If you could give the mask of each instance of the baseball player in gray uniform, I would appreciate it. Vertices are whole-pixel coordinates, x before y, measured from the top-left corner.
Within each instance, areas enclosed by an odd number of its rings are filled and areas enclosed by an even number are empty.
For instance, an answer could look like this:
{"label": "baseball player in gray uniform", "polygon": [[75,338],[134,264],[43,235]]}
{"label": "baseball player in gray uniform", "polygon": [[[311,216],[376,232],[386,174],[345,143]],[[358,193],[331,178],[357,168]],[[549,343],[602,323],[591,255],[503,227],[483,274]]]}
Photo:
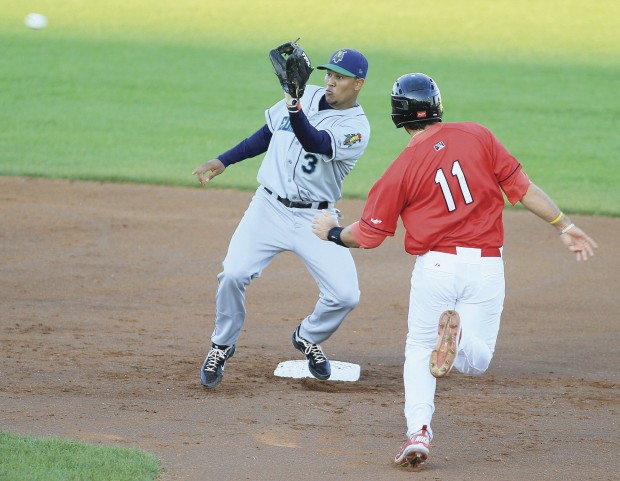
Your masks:
{"label": "baseball player in gray uniform", "polygon": [[303,319],[292,335],[292,345],[306,356],[310,372],[316,379],[327,380],[331,373],[329,361],[319,344],[329,338],[338,328],[348,313],[358,305],[360,295],[355,264],[349,252],[334,244],[322,241],[312,233],[312,219],[324,209],[336,217],[338,212],[333,205],[340,199],[343,179],[353,168],[368,145],[370,128],[366,115],[356,100],[369,70],[365,56],[353,49],[340,49],[333,54],[329,62],[316,68],[325,70],[324,87],[303,85],[298,99],[283,85],[286,97],[265,111],[266,125],[228,151],[196,168],[193,173],[203,186],[233,163],[265,153],[257,178],[259,185],[232,238],[218,278],[215,325],[211,338],[212,345],[201,368],[201,384],[209,389],[220,385],[227,360],[233,356],[246,317],[245,300],[246,287],[268,266],[276,254],[287,251],[300,257],[318,285],[319,297],[313,312]]}

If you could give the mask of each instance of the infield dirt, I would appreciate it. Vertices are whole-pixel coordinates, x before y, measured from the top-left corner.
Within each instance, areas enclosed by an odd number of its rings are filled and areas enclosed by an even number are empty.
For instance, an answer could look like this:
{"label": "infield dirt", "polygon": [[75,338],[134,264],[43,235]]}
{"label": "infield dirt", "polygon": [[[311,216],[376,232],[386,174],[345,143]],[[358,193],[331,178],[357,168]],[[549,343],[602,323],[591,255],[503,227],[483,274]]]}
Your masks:
{"label": "infield dirt", "polygon": [[[160,458],[165,481],[321,479],[328,481],[363,480],[617,480],[620,471],[618,415],[619,346],[620,218],[570,216],[601,245],[593,259],[579,264],[560,243],[554,230],[527,212],[511,209],[505,212],[507,297],[495,357],[487,374],[477,377],[452,373],[438,383],[433,440],[428,464],[417,468],[400,468],[391,461],[404,440],[402,371],[410,277],[415,258],[403,253],[403,230],[375,251],[354,250],[362,292],[361,303],[323,348],[331,359],[361,364],[361,379],[356,383],[276,378],[273,372],[279,361],[300,358],[290,343],[291,332],[316,302],[317,287],[300,260],[289,253],[280,255],[247,292],[248,320],[220,387],[207,392],[199,383],[199,369],[208,349],[213,323],[216,280],[230,238],[253,193],[235,191],[0,177],[2,226],[0,230],[1,286],[0,329],[0,430],[39,436],[65,437],[105,445],[111,444],[147,450]],[[364,201],[347,199],[338,204],[348,224],[359,217]]]}

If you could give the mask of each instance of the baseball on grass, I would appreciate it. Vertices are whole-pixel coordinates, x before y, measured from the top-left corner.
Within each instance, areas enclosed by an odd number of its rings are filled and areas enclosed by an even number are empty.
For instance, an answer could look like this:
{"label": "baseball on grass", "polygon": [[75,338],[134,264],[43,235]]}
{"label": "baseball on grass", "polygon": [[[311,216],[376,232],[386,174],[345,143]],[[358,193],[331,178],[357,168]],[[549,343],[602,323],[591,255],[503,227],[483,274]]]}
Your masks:
{"label": "baseball on grass", "polygon": [[36,13],[29,13],[25,18],[24,23],[25,21],[26,26],[32,29],[36,29],[36,30],[44,28],[47,26],[47,19],[44,14]]}

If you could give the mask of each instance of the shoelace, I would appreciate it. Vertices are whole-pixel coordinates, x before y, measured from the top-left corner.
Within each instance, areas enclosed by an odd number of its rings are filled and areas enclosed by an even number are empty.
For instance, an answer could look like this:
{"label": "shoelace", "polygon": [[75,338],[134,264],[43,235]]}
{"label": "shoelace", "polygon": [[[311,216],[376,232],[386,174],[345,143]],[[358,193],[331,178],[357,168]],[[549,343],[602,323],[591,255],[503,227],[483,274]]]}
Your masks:
{"label": "shoelace", "polygon": [[310,355],[314,358],[314,362],[318,364],[326,362],[326,358],[319,345],[310,343],[302,339],[299,338],[306,348],[304,352],[306,355]]}
{"label": "shoelace", "polygon": [[219,361],[226,361],[226,352],[223,350],[212,348],[209,353],[207,357],[208,361],[204,369],[205,371],[214,372],[218,367]]}

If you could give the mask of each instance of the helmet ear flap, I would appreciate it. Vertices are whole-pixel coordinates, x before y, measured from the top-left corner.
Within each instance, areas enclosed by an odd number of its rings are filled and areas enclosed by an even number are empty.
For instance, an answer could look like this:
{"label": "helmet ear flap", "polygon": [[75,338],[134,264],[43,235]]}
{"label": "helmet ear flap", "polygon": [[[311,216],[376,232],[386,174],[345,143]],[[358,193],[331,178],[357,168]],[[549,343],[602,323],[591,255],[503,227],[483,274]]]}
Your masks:
{"label": "helmet ear flap", "polygon": [[424,122],[440,122],[443,114],[443,109],[440,92],[435,82],[429,76],[419,73],[412,73],[401,76],[397,79],[393,86],[391,98],[392,112],[392,119],[397,128],[402,127],[407,124],[412,124]]}

